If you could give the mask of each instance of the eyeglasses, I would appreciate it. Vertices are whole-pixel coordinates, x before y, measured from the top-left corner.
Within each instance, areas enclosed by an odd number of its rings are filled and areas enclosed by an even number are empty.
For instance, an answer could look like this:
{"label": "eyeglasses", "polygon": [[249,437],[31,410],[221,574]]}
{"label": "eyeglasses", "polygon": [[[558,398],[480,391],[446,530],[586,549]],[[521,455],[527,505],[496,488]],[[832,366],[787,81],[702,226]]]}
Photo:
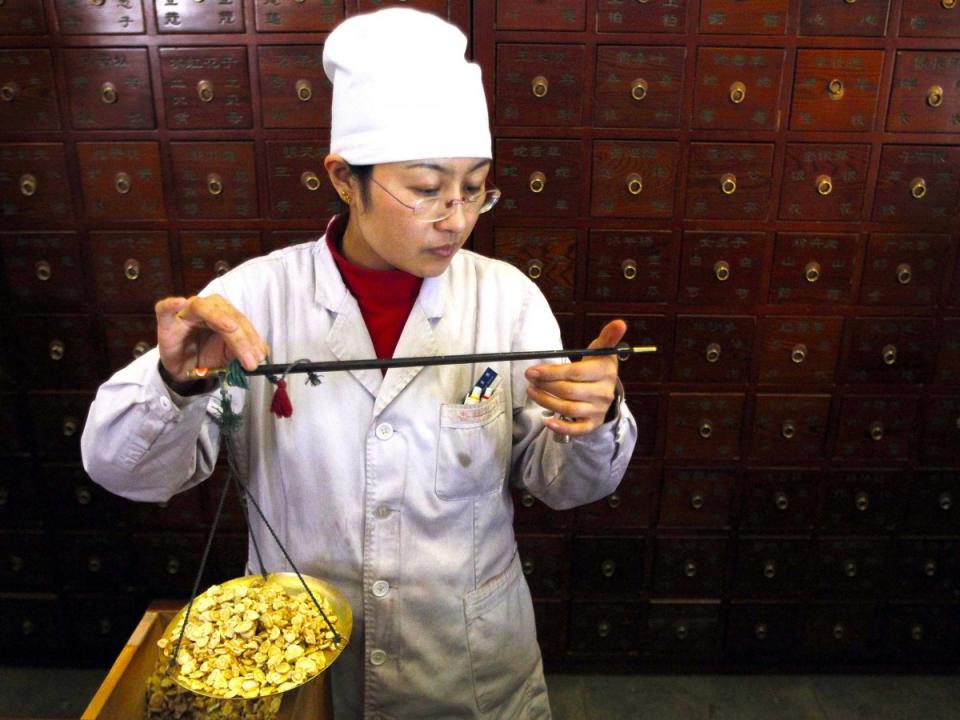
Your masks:
{"label": "eyeglasses", "polygon": [[404,202],[391,192],[382,184],[371,176],[369,179],[400,204],[412,210],[415,218],[419,221],[426,223],[432,223],[441,221],[453,215],[457,205],[461,205],[465,213],[481,214],[489,211],[495,206],[501,195],[501,191],[493,187],[477,195],[453,199],[445,200],[439,197],[431,198],[424,198],[411,205]]}

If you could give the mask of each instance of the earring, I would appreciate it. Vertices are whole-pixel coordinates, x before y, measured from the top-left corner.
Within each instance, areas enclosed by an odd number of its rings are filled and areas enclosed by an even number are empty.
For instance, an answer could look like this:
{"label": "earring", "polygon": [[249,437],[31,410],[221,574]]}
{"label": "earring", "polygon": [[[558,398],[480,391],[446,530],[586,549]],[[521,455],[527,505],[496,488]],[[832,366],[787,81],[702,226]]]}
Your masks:
{"label": "earring", "polygon": [[341,193],[341,197],[342,199],[345,203],[349,203],[350,199],[349,195],[346,191],[342,191]]}

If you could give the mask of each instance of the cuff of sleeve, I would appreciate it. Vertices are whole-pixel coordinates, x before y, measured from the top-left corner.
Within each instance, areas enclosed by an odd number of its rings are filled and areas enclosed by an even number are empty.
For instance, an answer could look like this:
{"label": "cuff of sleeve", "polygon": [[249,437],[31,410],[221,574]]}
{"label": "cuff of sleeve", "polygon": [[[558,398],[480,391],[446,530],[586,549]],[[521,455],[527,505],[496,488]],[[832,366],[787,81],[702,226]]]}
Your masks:
{"label": "cuff of sleeve", "polygon": [[170,399],[177,408],[182,408],[199,399],[209,399],[205,397],[216,388],[216,380],[212,378],[201,379],[183,383],[175,381],[166,370],[160,361],[157,362],[157,370]]}

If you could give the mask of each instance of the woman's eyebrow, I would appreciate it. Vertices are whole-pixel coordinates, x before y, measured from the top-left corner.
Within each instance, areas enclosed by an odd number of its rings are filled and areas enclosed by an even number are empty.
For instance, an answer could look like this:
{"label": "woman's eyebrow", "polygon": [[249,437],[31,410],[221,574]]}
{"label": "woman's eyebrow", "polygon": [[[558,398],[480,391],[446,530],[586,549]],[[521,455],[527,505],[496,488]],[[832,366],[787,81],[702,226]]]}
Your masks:
{"label": "woman's eyebrow", "polygon": [[[413,162],[403,166],[407,169],[423,168],[433,170],[448,175],[454,174],[453,170],[440,164],[423,162]],[[483,159],[467,170],[467,174],[474,172],[491,163],[490,159]]]}

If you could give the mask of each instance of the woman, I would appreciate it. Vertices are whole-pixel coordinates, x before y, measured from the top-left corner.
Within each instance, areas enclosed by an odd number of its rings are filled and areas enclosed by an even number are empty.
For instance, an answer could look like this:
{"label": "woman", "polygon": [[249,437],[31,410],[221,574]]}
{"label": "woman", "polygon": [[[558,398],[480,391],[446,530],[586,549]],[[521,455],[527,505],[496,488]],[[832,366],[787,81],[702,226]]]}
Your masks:
{"label": "woman", "polygon": [[[327,373],[321,386],[288,385],[295,415],[280,422],[268,412],[270,384],[255,381],[233,399],[245,415],[236,450],[248,485],[301,571],[335,583],[348,596],[356,616],[352,641],[331,670],[336,718],[546,718],[550,717],[530,598],[517,556],[508,481],[521,485],[553,508],[567,508],[599,499],[617,487],[631,453],[637,430],[618,390],[616,358],[608,355],[573,363],[494,363],[500,385],[479,400],[468,397],[485,367],[470,365]],[[521,273],[507,264],[461,250],[480,213],[492,208],[499,193],[486,184],[491,158],[487,111],[478,67],[464,61],[465,38],[459,30],[433,16],[405,9],[390,9],[345,20],[327,39],[323,64],[334,85],[331,150],[324,167],[350,211],[331,219],[324,238],[250,261],[211,283],[197,298],[167,298],[157,303],[158,346],[104,383],[91,409],[82,442],[86,471],[106,488],[135,500],[161,501],[208,478],[217,456],[216,395],[208,384],[187,379],[194,366],[221,366],[234,357],[251,370],[269,354],[276,360],[338,360],[559,348],[559,329],[541,292]],[[614,346],[626,330],[621,320],[606,325],[592,346]],[[267,570],[288,570],[278,549],[261,540]],[[554,432],[574,437],[571,443],[554,442]],[[252,519],[255,536],[267,537],[259,521]]]}

